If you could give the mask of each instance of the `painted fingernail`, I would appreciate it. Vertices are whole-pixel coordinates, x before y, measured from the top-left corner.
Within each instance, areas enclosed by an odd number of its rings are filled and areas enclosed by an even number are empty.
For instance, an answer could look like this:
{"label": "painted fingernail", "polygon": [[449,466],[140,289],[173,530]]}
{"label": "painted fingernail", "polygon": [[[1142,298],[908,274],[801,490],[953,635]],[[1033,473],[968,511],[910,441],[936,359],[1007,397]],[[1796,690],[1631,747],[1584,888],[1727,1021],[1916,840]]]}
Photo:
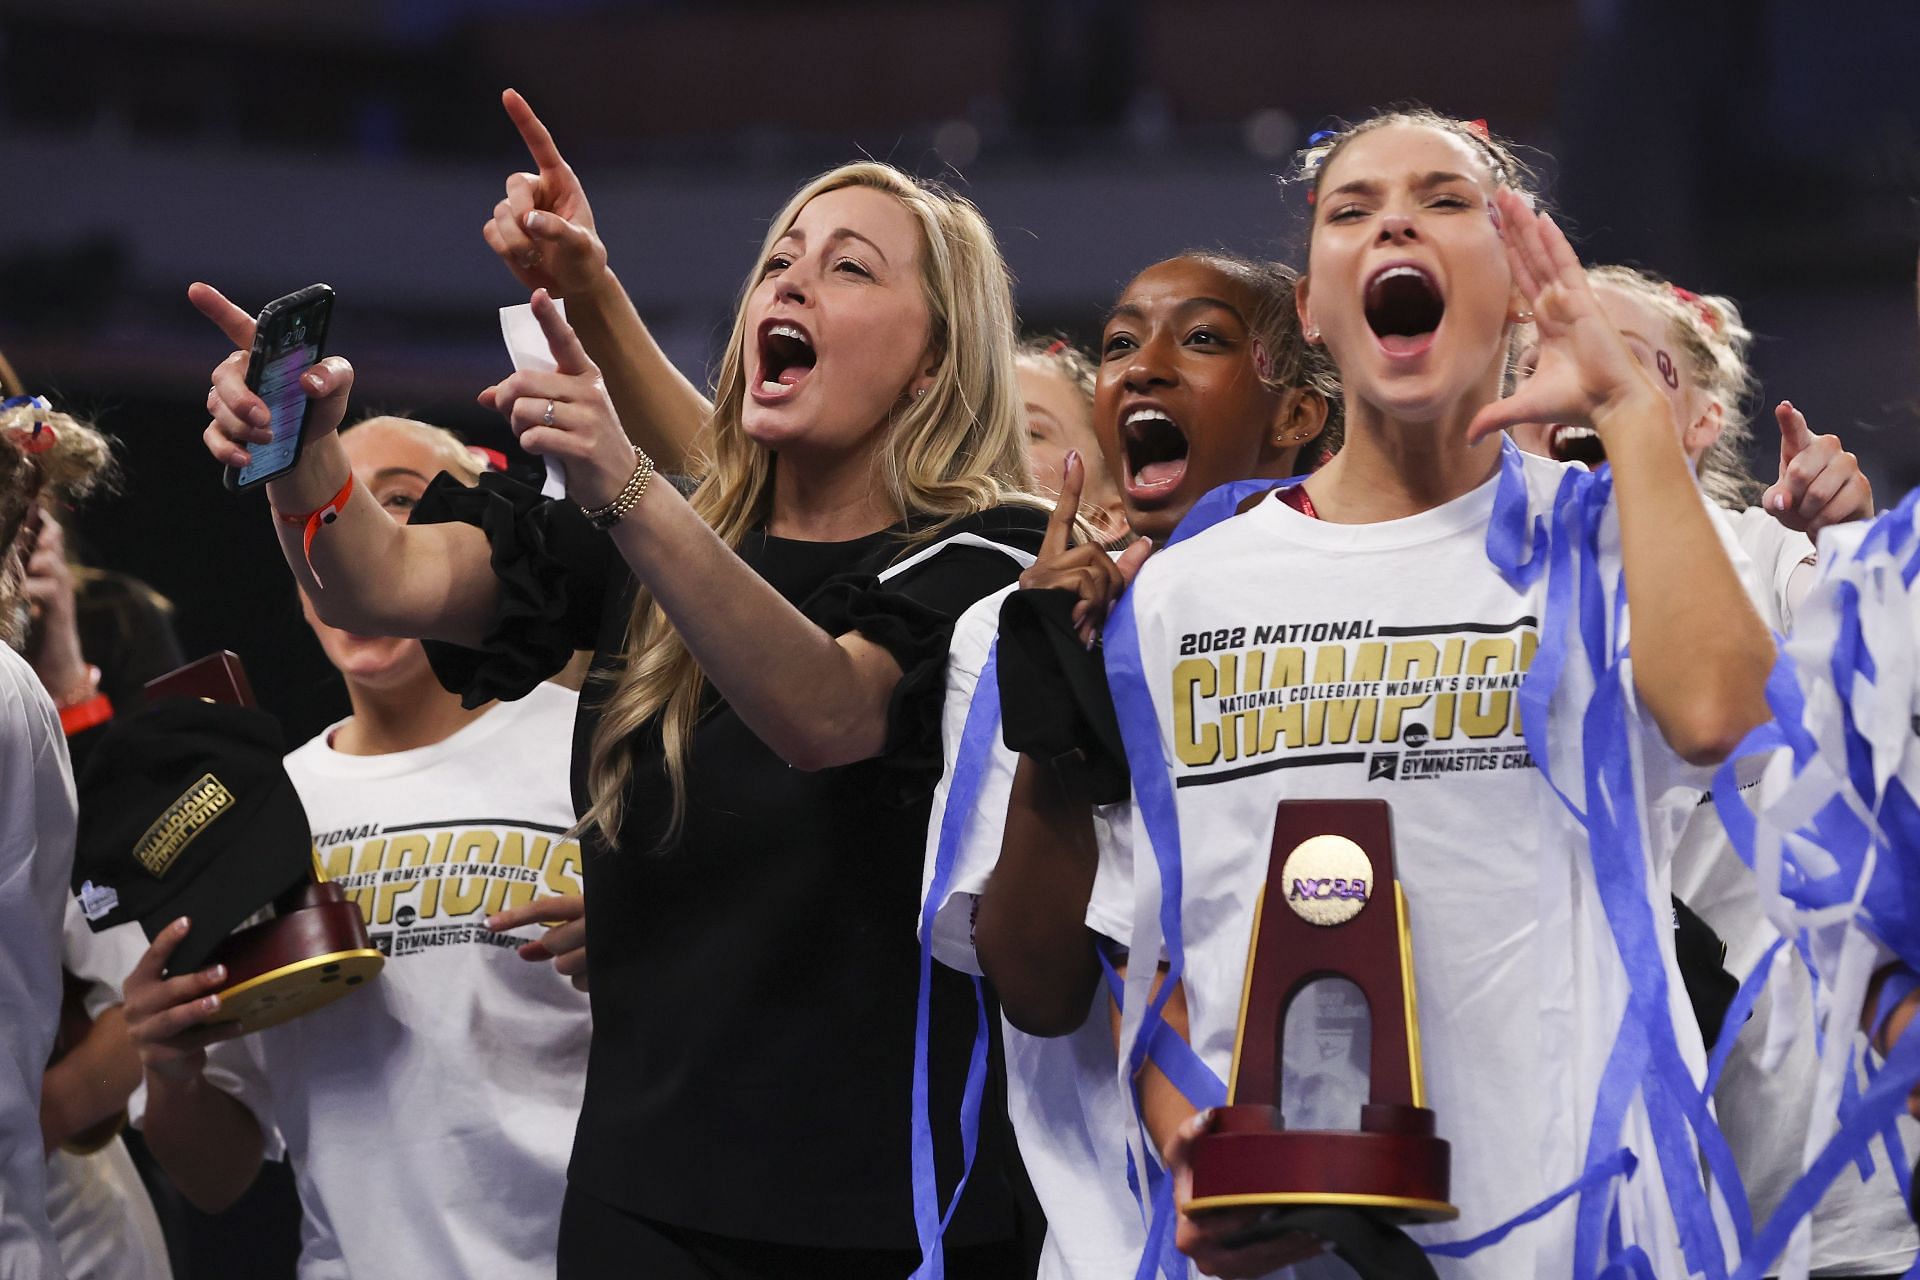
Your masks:
{"label": "painted fingernail", "polygon": [[1068,450],[1064,460],[1063,466],[1065,471],[1070,471],[1078,465],[1080,461],[1080,455],[1078,449]]}
{"label": "painted fingernail", "polygon": [[306,385],[313,391],[318,392],[324,390],[324,383],[321,377],[317,373],[313,373],[306,376],[304,380]]}
{"label": "painted fingernail", "polygon": [[539,212],[535,211],[530,211],[526,216],[524,220],[524,226],[528,231],[532,231],[536,230],[540,222],[541,216]]}
{"label": "painted fingernail", "polygon": [[190,928],[190,921],[188,917],[182,916],[175,921],[172,926],[175,932],[184,933]]}
{"label": "painted fingernail", "polygon": [[212,1011],[218,1009],[220,1002],[218,994],[208,996],[201,1000],[200,1004],[202,1008],[208,1011]]}
{"label": "painted fingernail", "polygon": [[1785,512],[1787,505],[1787,500],[1785,494],[1778,494],[1773,497],[1772,501],[1773,509],[1778,512]]}
{"label": "painted fingernail", "polygon": [[216,964],[205,971],[206,978],[211,981],[221,981],[225,979],[227,972],[225,965]]}
{"label": "painted fingernail", "polygon": [[1491,222],[1497,233],[1502,230],[1502,217],[1497,204],[1490,202],[1487,206]]}

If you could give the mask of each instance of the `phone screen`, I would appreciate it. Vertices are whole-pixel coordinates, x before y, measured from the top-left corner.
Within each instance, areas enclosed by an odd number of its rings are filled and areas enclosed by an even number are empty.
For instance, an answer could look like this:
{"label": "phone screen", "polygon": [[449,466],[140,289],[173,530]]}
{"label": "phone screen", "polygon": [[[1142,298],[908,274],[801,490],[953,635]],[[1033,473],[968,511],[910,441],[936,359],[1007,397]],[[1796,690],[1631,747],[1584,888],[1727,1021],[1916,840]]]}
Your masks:
{"label": "phone screen", "polygon": [[263,366],[257,393],[270,409],[272,440],[266,444],[248,444],[251,461],[238,473],[237,481],[244,486],[261,477],[270,477],[290,467],[295,460],[302,420],[307,402],[299,378],[319,357],[319,345],[310,336],[304,317],[296,316],[288,327],[273,339],[275,349]]}

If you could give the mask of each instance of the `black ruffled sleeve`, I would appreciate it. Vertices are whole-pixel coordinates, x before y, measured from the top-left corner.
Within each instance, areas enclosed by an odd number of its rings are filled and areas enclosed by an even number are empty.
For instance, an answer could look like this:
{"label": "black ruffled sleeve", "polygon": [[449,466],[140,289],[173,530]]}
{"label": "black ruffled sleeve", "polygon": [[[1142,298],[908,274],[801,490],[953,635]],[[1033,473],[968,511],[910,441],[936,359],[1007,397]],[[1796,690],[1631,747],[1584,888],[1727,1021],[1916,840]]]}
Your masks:
{"label": "black ruffled sleeve", "polygon": [[616,556],[610,540],[590,525],[573,502],[543,498],[536,490],[499,474],[484,475],[476,487],[466,487],[442,473],[423,494],[410,520],[414,524],[459,522],[483,531],[491,548],[491,566],[501,585],[498,609],[488,626],[483,647],[477,650],[439,641],[425,642],[426,654],[439,681],[471,708],[496,699],[519,699],[564,667],[576,650],[595,647]]}
{"label": "black ruffled sleeve", "polygon": [[941,735],[949,645],[957,619],[976,601],[1013,583],[1025,565],[1001,547],[1035,555],[1045,532],[1046,513],[1037,509],[1005,506],[954,522],[924,546],[910,550],[907,557],[932,552],[896,571],[845,575],[830,581],[800,606],[802,613],[832,636],[855,632],[892,654],[903,674],[889,701],[887,747],[879,758],[854,766],[888,803],[909,804],[930,796],[944,768]]}

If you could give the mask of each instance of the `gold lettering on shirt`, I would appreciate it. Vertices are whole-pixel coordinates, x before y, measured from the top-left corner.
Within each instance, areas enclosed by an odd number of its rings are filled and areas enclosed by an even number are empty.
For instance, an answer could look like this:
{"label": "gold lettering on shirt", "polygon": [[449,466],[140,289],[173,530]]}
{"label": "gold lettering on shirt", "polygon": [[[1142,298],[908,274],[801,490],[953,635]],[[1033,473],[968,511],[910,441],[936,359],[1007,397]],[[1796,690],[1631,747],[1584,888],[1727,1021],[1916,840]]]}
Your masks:
{"label": "gold lettering on shirt", "polygon": [[[327,872],[359,907],[372,928],[402,931],[432,922],[481,918],[531,901],[542,893],[575,894],[581,892],[579,843],[517,828],[452,826],[391,833],[354,843],[329,844],[320,861]],[[367,827],[353,833],[362,835],[378,827]]]}
{"label": "gold lettering on shirt", "polygon": [[[1263,760],[1283,750],[1457,746],[1522,735],[1518,694],[1539,642],[1533,618],[1524,618],[1505,628],[1379,628],[1371,620],[1196,632],[1186,637],[1169,673],[1174,754],[1187,767]],[[1258,641],[1281,635],[1328,642],[1263,646]],[[1234,648],[1250,634],[1256,646]]]}
{"label": "gold lettering on shirt", "polygon": [[1173,675],[1173,712],[1176,753],[1180,762],[1191,765],[1205,765],[1213,762],[1220,755],[1220,730],[1216,724],[1198,725],[1196,706],[1197,699],[1213,697],[1218,686],[1218,670],[1211,659],[1195,658],[1182,661],[1175,667]]}

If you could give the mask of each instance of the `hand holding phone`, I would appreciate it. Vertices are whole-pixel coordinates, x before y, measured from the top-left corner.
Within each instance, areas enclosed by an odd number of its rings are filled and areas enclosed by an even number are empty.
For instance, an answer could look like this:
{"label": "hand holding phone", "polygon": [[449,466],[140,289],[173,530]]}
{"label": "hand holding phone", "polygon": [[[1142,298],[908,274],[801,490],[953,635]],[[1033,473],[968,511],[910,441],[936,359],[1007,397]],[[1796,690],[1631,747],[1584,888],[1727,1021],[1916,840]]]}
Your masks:
{"label": "hand holding phone", "polygon": [[252,446],[247,464],[226,469],[225,483],[230,490],[247,491],[295,468],[304,444],[309,402],[300,378],[323,355],[335,292],[326,284],[316,284],[268,303],[255,322],[245,386],[267,404],[272,440]]}
{"label": "hand holding phone", "polygon": [[[338,357],[323,358],[333,292],[322,283],[271,302],[256,321],[208,284],[194,284],[185,297],[238,348],[214,368],[207,400],[206,450],[227,466],[227,487],[249,490],[297,467],[306,442],[340,426],[353,381],[353,367]],[[314,378],[302,378],[310,367]]]}

